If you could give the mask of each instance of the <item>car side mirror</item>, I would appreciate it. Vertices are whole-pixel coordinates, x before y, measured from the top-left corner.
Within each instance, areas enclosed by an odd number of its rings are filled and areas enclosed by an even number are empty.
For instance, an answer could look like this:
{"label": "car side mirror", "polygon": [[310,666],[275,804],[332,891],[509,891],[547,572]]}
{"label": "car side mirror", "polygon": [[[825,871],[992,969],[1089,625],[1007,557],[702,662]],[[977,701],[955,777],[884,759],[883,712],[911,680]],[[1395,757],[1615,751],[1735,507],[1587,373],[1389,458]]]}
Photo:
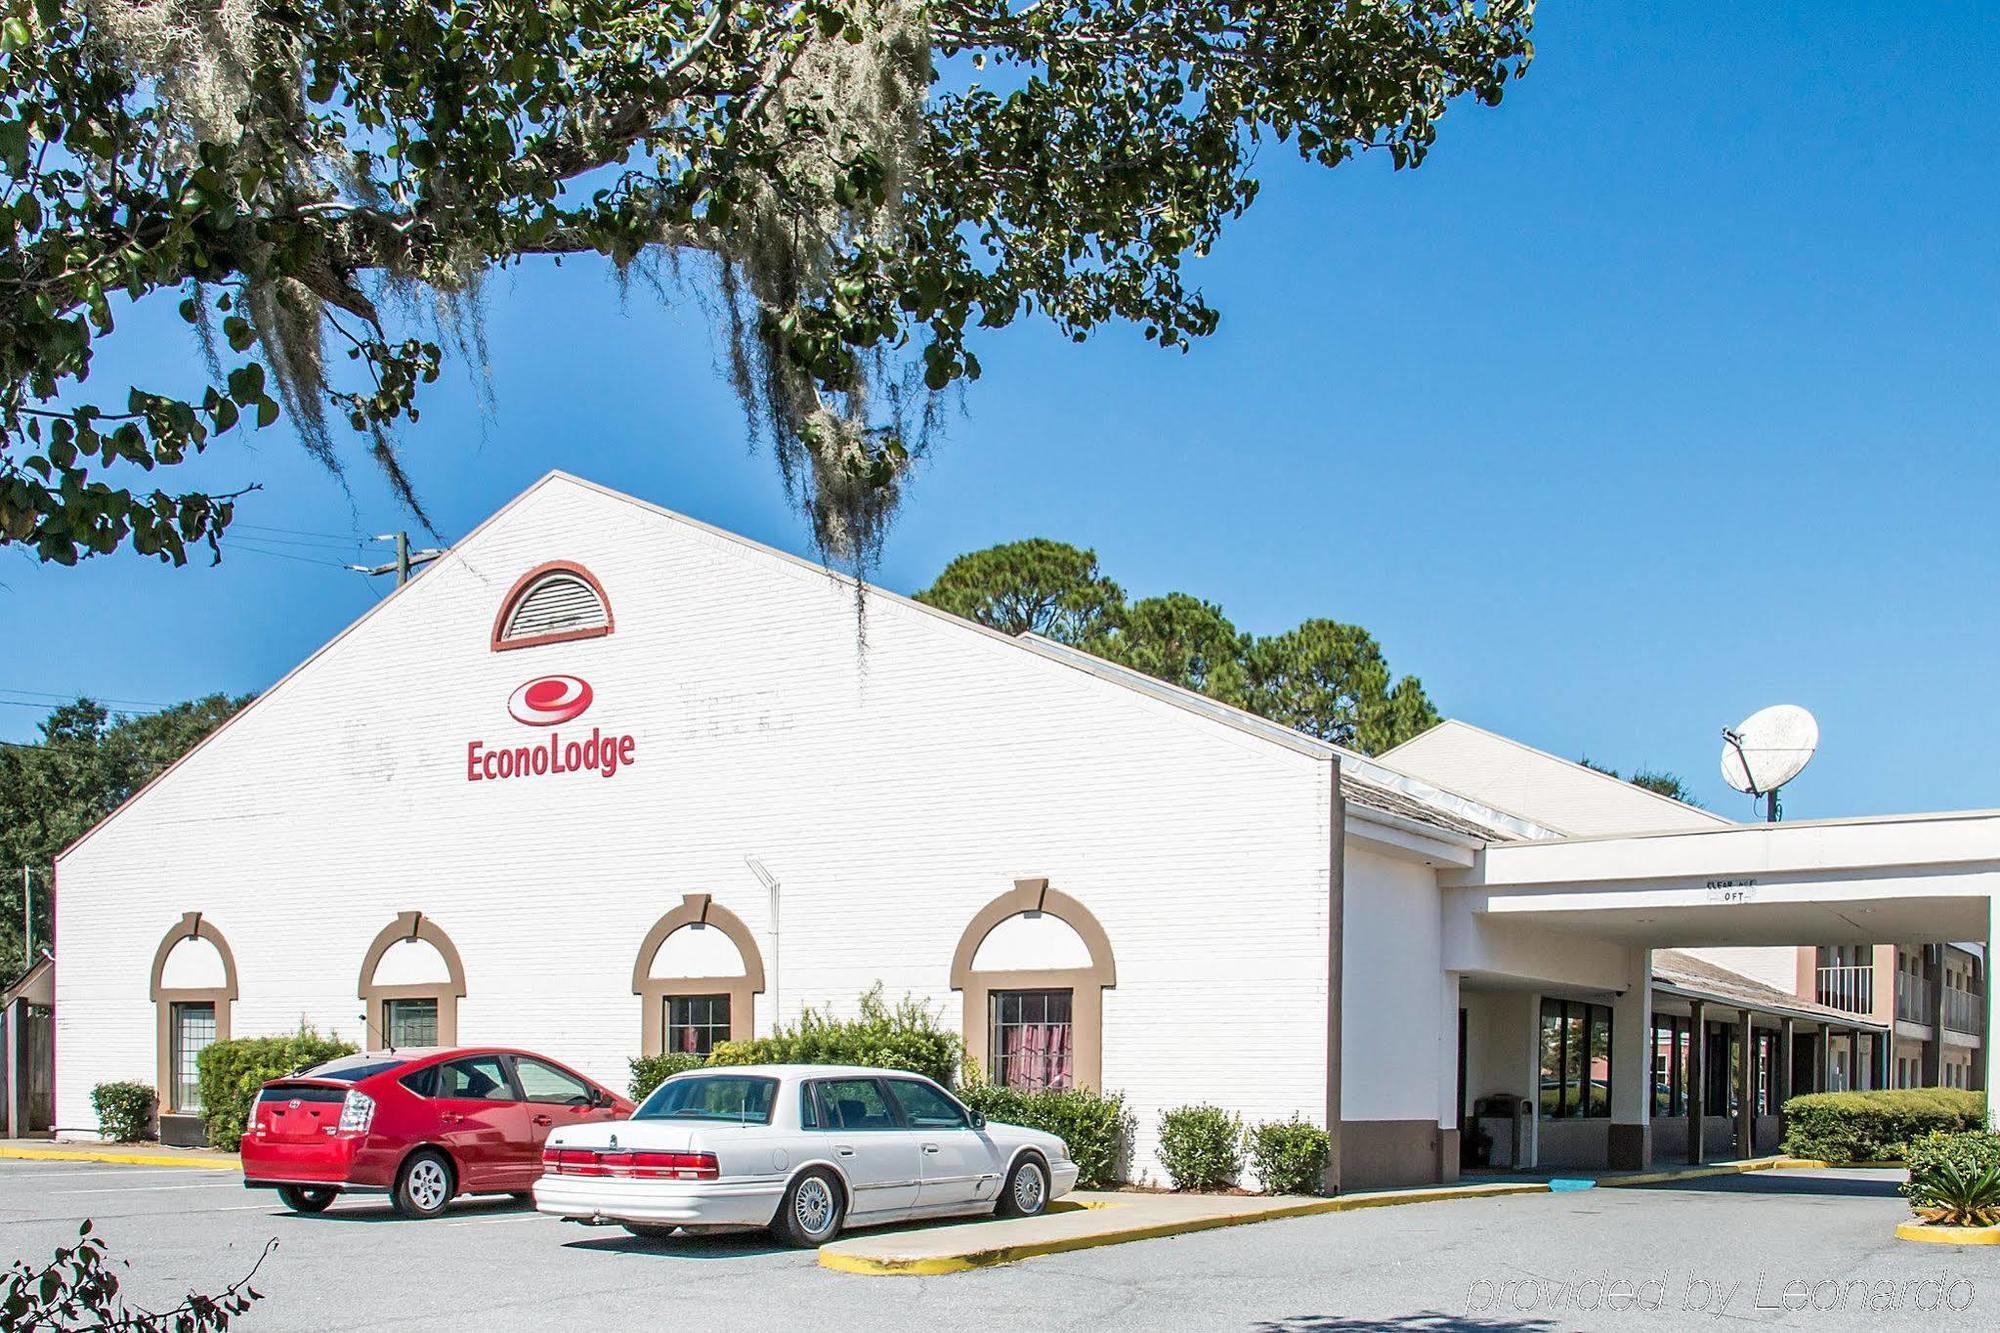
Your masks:
{"label": "car side mirror", "polygon": [[979,1110],[971,1110],[970,1115],[970,1125],[975,1131],[984,1130],[987,1124],[986,1117]]}

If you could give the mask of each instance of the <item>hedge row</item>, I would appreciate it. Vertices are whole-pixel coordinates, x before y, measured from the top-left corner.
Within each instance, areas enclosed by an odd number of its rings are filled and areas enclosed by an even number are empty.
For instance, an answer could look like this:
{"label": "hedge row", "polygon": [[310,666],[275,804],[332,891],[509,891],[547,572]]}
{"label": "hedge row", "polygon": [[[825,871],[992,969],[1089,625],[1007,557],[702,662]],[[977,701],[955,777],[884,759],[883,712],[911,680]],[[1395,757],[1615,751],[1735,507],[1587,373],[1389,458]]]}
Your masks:
{"label": "hedge row", "polygon": [[235,1152],[247,1127],[251,1104],[265,1081],[282,1078],[328,1060],[355,1052],[358,1047],[335,1036],[323,1036],[310,1027],[302,1027],[297,1033],[279,1037],[244,1038],[212,1043],[197,1055],[197,1066],[203,1118],[209,1145]]}
{"label": "hedge row", "polygon": [[628,1085],[629,1094],[634,1102],[640,1102],[670,1076],[707,1065],[707,1057],[699,1054],[675,1052],[634,1058],[629,1061],[630,1077]]}
{"label": "hedge row", "polygon": [[943,1026],[931,1008],[907,996],[892,1008],[884,1002],[879,984],[861,997],[859,1018],[844,1021],[808,1007],[796,1026],[763,1038],[719,1043],[706,1062],[717,1066],[773,1063],[844,1064],[906,1070],[924,1075],[948,1088],[955,1085],[965,1051],[959,1034]]}
{"label": "hedge row", "polygon": [[1158,1155],[1175,1189],[1186,1191],[1215,1191],[1236,1186],[1247,1156],[1264,1194],[1318,1194],[1332,1143],[1327,1131],[1293,1115],[1289,1120],[1258,1123],[1246,1132],[1241,1117],[1209,1104],[1171,1109],[1161,1114]]}
{"label": "hedge row", "polygon": [[1983,1129],[1985,1122],[1985,1093],[1954,1089],[1929,1088],[1807,1094],[1784,1103],[1786,1129],[1783,1147],[1790,1156],[1836,1162],[1904,1161],[1912,1142],[1928,1133]]}
{"label": "hedge row", "polygon": [[1131,1117],[1120,1093],[1102,1094],[1086,1089],[1047,1089],[1030,1091],[972,1081],[957,1091],[962,1100],[992,1121],[1023,1126],[1054,1134],[1062,1139],[1079,1168],[1078,1184],[1084,1188],[1109,1188],[1122,1180],[1130,1141]]}

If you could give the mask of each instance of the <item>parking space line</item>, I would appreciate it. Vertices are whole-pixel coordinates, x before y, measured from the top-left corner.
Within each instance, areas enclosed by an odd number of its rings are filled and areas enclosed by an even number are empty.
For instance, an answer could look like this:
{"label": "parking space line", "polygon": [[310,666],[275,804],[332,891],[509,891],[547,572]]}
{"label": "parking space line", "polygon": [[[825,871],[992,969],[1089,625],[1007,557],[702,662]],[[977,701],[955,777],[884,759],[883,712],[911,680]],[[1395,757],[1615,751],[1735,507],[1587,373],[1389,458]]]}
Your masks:
{"label": "parking space line", "polygon": [[46,1193],[59,1196],[120,1193],[135,1194],[196,1189],[242,1189],[240,1182],[226,1180],[200,1183],[169,1185],[144,1185],[117,1187],[104,1187],[85,1189],[67,1189],[51,1190]]}
{"label": "parking space line", "polygon": [[185,1179],[192,1173],[209,1174],[229,1177],[233,1181],[237,1175],[235,1171],[224,1168],[125,1168],[109,1163],[87,1169],[50,1171],[29,1164],[20,1170],[0,1170],[0,1181],[17,1179],[39,1181],[55,1179],[84,1177],[104,1179],[125,1179],[136,1176],[168,1175]]}

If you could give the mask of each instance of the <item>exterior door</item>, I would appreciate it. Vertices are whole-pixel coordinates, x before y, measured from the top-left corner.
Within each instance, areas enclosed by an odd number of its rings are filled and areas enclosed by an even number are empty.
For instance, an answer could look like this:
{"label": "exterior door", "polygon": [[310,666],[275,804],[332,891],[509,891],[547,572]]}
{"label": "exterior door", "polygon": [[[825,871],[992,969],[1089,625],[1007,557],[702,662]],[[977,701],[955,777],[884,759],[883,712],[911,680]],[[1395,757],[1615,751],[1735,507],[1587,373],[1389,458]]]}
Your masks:
{"label": "exterior door", "polygon": [[930,1085],[915,1080],[890,1078],[888,1084],[918,1145],[920,1186],[916,1205],[923,1208],[960,1204],[996,1197],[1000,1164],[988,1137],[973,1131],[961,1107]]}
{"label": "exterior door", "polygon": [[849,1214],[858,1216],[906,1211],[916,1205],[921,1179],[917,1139],[904,1125],[880,1078],[828,1079],[811,1084],[812,1129],[826,1133],[832,1156],[846,1174],[853,1196]]}
{"label": "exterior door", "polygon": [[439,1139],[452,1155],[463,1176],[458,1185],[462,1191],[501,1191],[527,1188],[534,1178],[527,1170],[524,1147],[532,1139],[529,1108],[519,1099],[505,1058],[499,1055],[463,1057],[440,1066],[434,1108],[439,1119]]}

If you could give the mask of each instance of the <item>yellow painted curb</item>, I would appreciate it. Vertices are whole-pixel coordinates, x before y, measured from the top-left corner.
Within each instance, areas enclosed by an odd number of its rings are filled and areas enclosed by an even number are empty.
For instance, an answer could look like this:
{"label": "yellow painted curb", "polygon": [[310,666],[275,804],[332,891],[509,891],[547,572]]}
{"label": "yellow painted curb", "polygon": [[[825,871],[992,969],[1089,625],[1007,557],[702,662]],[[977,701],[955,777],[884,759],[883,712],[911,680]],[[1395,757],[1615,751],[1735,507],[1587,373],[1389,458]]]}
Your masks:
{"label": "yellow painted curb", "polygon": [[1935,1225],[1911,1222],[1897,1225],[1895,1234],[1900,1239],[1917,1242],[1960,1245],[2000,1245],[2000,1226],[1966,1227]]}
{"label": "yellow painted curb", "polygon": [[57,1162],[75,1162],[233,1170],[242,1169],[238,1158],[193,1158],[152,1153],[105,1150],[68,1151],[64,1150],[0,1147],[0,1160],[15,1160]]}
{"label": "yellow painted curb", "polygon": [[[1550,1190],[1545,1183],[1531,1182],[1503,1186],[1362,1196],[1340,1196],[1260,1211],[1180,1219],[1094,1235],[1072,1236],[981,1248],[958,1254],[906,1259],[880,1259],[838,1252],[830,1245],[819,1250],[818,1264],[837,1271],[874,1276],[943,1275],[1016,1262],[1028,1258],[1274,1220],[1403,1204],[1543,1192]],[[1116,1208],[1117,1204],[1091,1202],[1085,1207]]]}
{"label": "yellow painted curb", "polygon": [[1598,1186],[1607,1188],[1628,1187],[1714,1177],[1768,1170],[1825,1169],[1830,1164],[1820,1161],[1805,1159],[1773,1158],[1651,1172],[1641,1174],[1602,1178],[1597,1181]]}

